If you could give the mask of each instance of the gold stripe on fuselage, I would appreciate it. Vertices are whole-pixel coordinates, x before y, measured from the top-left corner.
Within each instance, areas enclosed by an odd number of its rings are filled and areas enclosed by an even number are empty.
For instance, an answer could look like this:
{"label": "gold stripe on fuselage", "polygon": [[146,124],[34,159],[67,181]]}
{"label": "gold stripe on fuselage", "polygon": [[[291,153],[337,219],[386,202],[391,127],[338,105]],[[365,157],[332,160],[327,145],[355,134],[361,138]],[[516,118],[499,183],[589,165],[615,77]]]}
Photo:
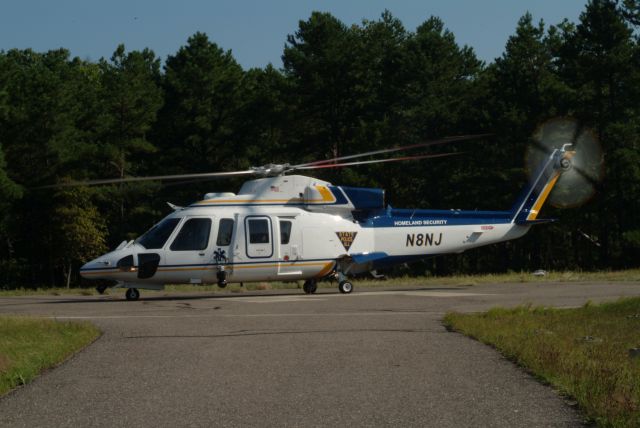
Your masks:
{"label": "gold stripe on fuselage", "polygon": [[[251,269],[262,268],[285,267],[300,267],[323,266],[321,273],[329,269],[333,266],[333,262],[310,262],[306,263],[288,262],[277,262],[275,263],[269,263],[246,265],[227,265],[233,269]],[[218,266],[215,265],[207,265],[209,266],[193,267],[187,267],[179,268],[181,267],[169,268],[158,268],[157,272],[168,272],[191,271],[202,271],[214,269]],[[121,274],[135,273],[136,272],[124,271],[119,271],[109,270],[107,271],[99,271],[83,272],[84,275]]]}
{"label": "gold stripe on fuselage", "polygon": [[308,263],[304,263],[278,262],[280,263],[270,264],[246,265],[234,265],[232,269],[251,269],[265,267],[297,267],[320,266],[326,266],[326,263],[322,262]]}
{"label": "gold stripe on fuselage", "polygon": [[323,269],[315,275],[315,278],[321,278],[327,275],[332,271],[334,264],[334,262],[328,262]]}

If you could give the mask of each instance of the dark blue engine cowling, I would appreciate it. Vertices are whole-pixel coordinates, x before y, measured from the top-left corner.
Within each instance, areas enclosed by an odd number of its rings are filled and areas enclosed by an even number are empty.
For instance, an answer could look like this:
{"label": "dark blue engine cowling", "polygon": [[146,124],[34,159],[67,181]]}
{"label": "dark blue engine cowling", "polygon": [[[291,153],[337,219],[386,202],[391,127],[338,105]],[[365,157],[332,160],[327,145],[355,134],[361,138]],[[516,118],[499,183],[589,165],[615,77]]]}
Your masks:
{"label": "dark blue engine cowling", "polygon": [[354,206],[356,210],[368,210],[384,208],[385,204],[384,190],[375,188],[367,188],[349,187],[339,186],[344,192]]}

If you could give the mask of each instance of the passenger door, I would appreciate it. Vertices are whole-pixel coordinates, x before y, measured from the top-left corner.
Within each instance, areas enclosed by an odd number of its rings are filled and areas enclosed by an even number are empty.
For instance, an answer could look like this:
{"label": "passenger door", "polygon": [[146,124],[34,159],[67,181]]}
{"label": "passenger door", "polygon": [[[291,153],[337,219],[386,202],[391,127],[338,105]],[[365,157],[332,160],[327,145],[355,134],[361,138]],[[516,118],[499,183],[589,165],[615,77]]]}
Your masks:
{"label": "passenger door", "polygon": [[247,216],[245,219],[245,227],[246,231],[245,236],[246,242],[247,256],[251,259],[269,259],[274,256],[273,233],[271,218],[264,216]]}
{"label": "passenger door", "polygon": [[277,277],[277,258],[274,242],[274,229],[272,219],[268,216],[252,216],[244,217],[244,239],[245,251],[244,258],[247,262],[240,262],[240,257],[237,264],[234,258],[234,278],[236,275],[244,281],[263,281],[272,280]]}

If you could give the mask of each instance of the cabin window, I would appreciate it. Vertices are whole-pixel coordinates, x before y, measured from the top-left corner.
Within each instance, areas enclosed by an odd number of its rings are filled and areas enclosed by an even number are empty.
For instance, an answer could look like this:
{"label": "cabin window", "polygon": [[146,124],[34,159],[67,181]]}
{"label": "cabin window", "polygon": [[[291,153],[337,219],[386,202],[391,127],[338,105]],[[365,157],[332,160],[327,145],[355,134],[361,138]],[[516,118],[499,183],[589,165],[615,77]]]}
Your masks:
{"label": "cabin window", "polygon": [[234,219],[221,219],[219,223],[219,227],[218,232],[216,243],[217,246],[228,246],[231,242],[234,224]]}
{"label": "cabin window", "polygon": [[285,245],[289,243],[291,232],[292,226],[292,222],[290,221],[281,220],[279,224],[280,224],[280,240],[282,245]]}
{"label": "cabin window", "polygon": [[185,222],[182,228],[170,247],[171,251],[190,251],[203,250],[207,248],[209,240],[211,225],[211,219],[205,218],[191,218]]}
{"label": "cabin window", "polygon": [[264,219],[248,219],[249,231],[249,240],[251,244],[265,244],[269,243],[269,227],[268,220]]}
{"label": "cabin window", "polygon": [[179,222],[180,218],[169,218],[162,221],[154,226],[134,242],[142,246],[146,249],[158,249],[162,248]]}

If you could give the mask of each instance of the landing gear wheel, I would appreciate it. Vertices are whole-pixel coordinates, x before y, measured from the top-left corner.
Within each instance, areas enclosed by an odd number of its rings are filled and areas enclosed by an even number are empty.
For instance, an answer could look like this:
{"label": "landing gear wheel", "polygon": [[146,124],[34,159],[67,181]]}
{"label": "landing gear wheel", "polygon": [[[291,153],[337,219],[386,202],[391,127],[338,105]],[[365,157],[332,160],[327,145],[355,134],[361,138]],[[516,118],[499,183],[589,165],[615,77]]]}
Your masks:
{"label": "landing gear wheel", "polygon": [[352,292],[353,290],[353,286],[351,282],[347,281],[343,281],[339,283],[339,291],[344,294],[348,294]]}
{"label": "landing gear wheel", "polygon": [[216,273],[217,279],[217,285],[221,288],[225,288],[227,284],[227,272],[222,268]]}
{"label": "landing gear wheel", "polygon": [[303,285],[303,289],[306,294],[312,294],[316,292],[317,288],[317,282],[314,280],[307,280]]}
{"label": "landing gear wheel", "polygon": [[105,285],[100,285],[96,287],[96,291],[100,294],[104,294],[104,293],[107,288],[107,286]]}
{"label": "landing gear wheel", "polygon": [[127,301],[134,301],[138,300],[140,296],[140,292],[135,288],[128,288],[125,295]]}

